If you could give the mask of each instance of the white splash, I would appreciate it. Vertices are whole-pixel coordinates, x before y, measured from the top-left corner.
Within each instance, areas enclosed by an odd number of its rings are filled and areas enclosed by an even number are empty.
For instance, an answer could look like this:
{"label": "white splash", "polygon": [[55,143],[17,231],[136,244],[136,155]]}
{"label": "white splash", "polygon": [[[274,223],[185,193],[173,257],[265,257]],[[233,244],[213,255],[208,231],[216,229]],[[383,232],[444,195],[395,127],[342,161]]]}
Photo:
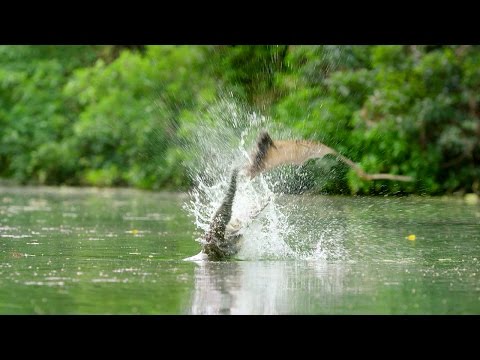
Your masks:
{"label": "white splash", "polygon": [[[186,163],[195,186],[190,192],[190,200],[184,204],[184,209],[193,216],[196,228],[202,235],[208,230],[211,219],[223,201],[233,168],[243,166],[251,161],[249,155],[261,130],[265,129],[274,135],[286,132],[280,130],[267,118],[231,102],[222,101],[207,113],[206,117],[216,121],[206,121],[199,126],[189,129],[192,140],[186,147],[191,157]],[[314,224],[299,223],[290,220],[292,212],[302,212],[301,205],[281,204],[278,200],[281,196],[272,191],[273,186],[271,176],[262,174],[251,180],[240,174],[237,183],[237,189],[233,205],[230,226],[237,228],[242,236],[242,247],[236,258],[244,260],[263,259],[284,259],[327,258],[330,251],[322,245],[336,240],[330,236],[327,242]],[[205,260],[205,255],[201,253],[185,260],[200,261]],[[298,246],[297,242],[318,244],[314,249]],[[275,182],[288,180],[288,176],[277,175]],[[301,233],[301,241],[297,235]],[[196,240],[201,242],[201,237]]]}

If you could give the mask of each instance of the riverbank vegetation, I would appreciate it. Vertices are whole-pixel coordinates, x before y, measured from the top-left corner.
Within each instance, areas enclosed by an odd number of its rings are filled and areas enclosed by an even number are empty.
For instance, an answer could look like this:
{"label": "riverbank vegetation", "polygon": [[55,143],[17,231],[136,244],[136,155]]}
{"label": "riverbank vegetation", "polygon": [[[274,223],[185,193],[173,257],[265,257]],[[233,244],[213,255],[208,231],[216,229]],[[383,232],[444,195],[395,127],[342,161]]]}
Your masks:
{"label": "riverbank vegetation", "polygon": [[126,45],[122,46],[0,46],[0,177],[19,183],[58,185],[128,186],[146,189],[187,189],[192,184],[184,165],[188,150],[179,144],[188,142],[189,130],[202,120],[206,109],[227,94],[300,137],[323,142],[358,163],[369,173],[388,173],[414,176],[416,181],[409,183],[364,181],[339,162],[327,159],[318,166],[309,166],[313,191],[360,194],[396,193],[439,194],[459,192],[480,192],[480,46],[149,46]]}

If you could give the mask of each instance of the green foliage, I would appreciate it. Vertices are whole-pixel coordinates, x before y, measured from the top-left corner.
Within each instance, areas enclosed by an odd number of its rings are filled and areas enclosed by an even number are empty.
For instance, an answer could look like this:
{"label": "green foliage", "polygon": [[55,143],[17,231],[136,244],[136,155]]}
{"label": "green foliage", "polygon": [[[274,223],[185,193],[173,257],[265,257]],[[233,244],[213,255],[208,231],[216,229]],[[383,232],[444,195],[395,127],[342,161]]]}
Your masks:
{"label": "green foliage", "polygon": [[71,164],[76,154],[67,154],[61,140],[70,136],[72,128],[71,124],[76,120],[75,114],[70,113],[62,95],[61,89],[75,68],[89,65],[96,59],[96,51],[95,47],[75,46],[1,46],[0,51],[0,122],[1,126],[0,139],[0,176],[13,178],[21,182],[60,183],[71,181],[75,176],[75,169]]}
{"label": "green foliage", "polygon": [[[479,185],[480,136],[479,101],[479,62],[480,48],[475,46],[461,47],[455,46],[439,47],[433,50],[419,46],[374,46],[370,47],[357,47],[356,54],[361,61],[353,63],[347,59],[352,56],[352,48],[345,48],[347,55],[343,57],[310,47],[294,47],[289,56],[294,61],[291,65],[291,71],[307,75],[307,79],[318,79],[317,83],[308,80],[273,106],[273,116],[288,124],[293,123],[306,137],[315,138],[333,147],[360,164],[367,171],[373,173],[384,172],[414,176],[416,183],[377,182],[364,182],[351,171],[348,175],[348,185],[352,193],[412,192],[433,194],[457,191],[478,191]],[[340,63],[332,70],[332,58]]]}
{"label": "green foliage", "polygon": [[75,183],[99,186],[129,185],[142,188],[180,187],[188,184],[186,177],[180,175],[182,163],[172,150],[180,108],[192,108],[198,100],[212,98],[213,84],[209,77],[202,77],[201,67],[204,57],[204,49],[197,47],[148,47],[143,53],[123,50],[116,59],[108,63],[101,57],[93,56],[87,66],[82,66],[78,59],[84,48],[73,49],[65,47],[68,57],[59,50],[46,61],[33,56],[25,66],[21,67],[16,64],[15,52],[25,52],[24,47],[2,48],[8,54],[12,53],[10,67],[20,67],[22,71],[12,74],[4,67],[5,73],[0,73],[0,83],[8,96],[1,96],[2,103],[6,101],[5,112],[6,132],[2,134],[1,156],[4,162],[2,176],[13,177],[22,182],[57,183]]}
{"label": "green foliage", "polygon": [[272,117],[274,122],[296,136],[321,141],[361,165],[367,172],[411,175],[417,180],[413,183],[380,181],[366,182],[332,157],[309,163],[291,176],[302,177],[301,186],[292,192],[309,189],[321,192],[367,194],[372,193],[415,193],[438,194],[459,191],[480,192],[480,47],[473,46],[0,46],[0,176],[24,183],[112,186],[131,186],[148,189],[183,189],[191,185],[183,164],[193,156],[179,144],[191,138],[193,129],[203,121],[206,107],[229,92]]}

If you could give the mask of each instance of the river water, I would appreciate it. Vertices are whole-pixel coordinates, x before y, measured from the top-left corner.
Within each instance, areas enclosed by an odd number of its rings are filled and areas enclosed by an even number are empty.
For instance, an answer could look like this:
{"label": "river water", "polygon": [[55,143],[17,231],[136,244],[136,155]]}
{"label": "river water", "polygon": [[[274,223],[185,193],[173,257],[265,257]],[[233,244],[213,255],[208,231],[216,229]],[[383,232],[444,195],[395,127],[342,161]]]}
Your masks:
{"label": "river water", "polygon": [[[187,194],[115,189],[28,187],[1,187],[0,192],[0,314],[480,314],[480,204],[467,204],[460,198],[396,197],[358,197],[307,195],[276,195],[275,201],[295,230],[288,238],[289,247],[302,256],[273,257],[269,256],[250,257],[224,262],[195,262],[183,260],[201,251],[195,239],[201,234],[195,227],[193,218],[183,207],[190,200]],[[249,242],[256,242],[252,229]]]}

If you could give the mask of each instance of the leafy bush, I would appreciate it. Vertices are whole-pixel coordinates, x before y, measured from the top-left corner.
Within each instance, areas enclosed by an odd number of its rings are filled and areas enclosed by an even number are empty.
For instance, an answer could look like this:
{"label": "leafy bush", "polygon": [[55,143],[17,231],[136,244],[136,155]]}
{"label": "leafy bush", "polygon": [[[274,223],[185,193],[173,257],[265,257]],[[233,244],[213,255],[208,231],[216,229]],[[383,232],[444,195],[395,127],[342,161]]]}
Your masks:
{"label": "leafy bush", "polygon": [[413,183],[380,181],[366,182],[333,158],[308,163],[304,166],[300,189],[336,193],[415,193],[438,194],[459,191],[480,192],[480,46],[458,46],[0,46],[0,176],[22,183],[60,184],[107,186],[131,186],[148,189],[184,189],[191,184],[183,162],[193,158],[184,144],[194,140],[191,129],[209,122],[204,111],[230,93],[272,118],[275,125],[296,136],[321,141],[360,164],[366,171],[410,175],[417,180]]}

